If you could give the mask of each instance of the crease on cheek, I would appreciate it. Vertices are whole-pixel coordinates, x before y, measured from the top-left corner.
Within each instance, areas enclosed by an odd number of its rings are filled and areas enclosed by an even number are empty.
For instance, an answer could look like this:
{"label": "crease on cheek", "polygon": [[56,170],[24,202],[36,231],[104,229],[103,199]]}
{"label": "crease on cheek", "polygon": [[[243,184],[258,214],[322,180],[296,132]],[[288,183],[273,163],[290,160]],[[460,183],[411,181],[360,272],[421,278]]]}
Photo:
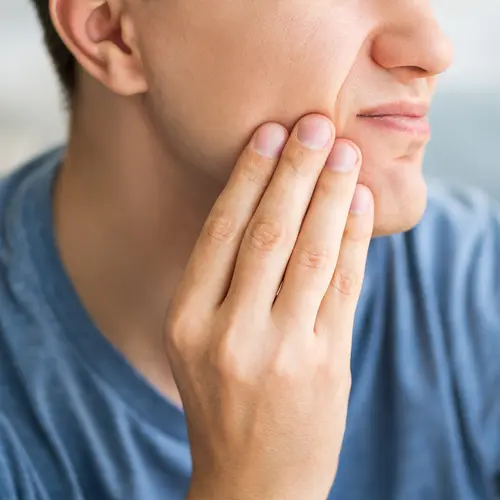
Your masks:
{"label": "crease on cheek", "polygon": [[335,101],[331,104],[330,113],[330,117],[335,125],[336,129],[337,137],[345,137],[344,134],[348,127],[349,120],[352,118],[353,102],[353,94],[355,94],[355,88],[352,88],[351,73],[355,63],[353,61],[350,65],[350,69],[343,75],[338,75],[339,82],[332,92],[335,97]]}
{"label": "crease on cheek", "polygon": [[[353,41],[353,46],[358,47],[357,50],[353,50],[352,55],[346,59],[346,65],[349,69],[343,80],[337,93],[334,115],[334,122],[337,128],[338,134],[344,134],[348,132],[349,124],[352,120],[356,120],[358,106],[360,105],[362,98],[366,99],[369,93],[374,91],[369,85],[369,71],[361,71],[365,64],[358,64],[359,61],[365,61],[369,60],[369,55],[367,47],[367,40],[360,35],[358,40]],[[360,71],[364,74],[363,78],[358,74]],[[368,52],[364,54],[365,49]]]}
{"label": "crease on cheek", "polygon": [[337,137],[345,137],[349,116],[349,104],[347,88],[348,76],[342,84],[338,93],[337,94],[336,102],[334,108],[333,119],[336,129]]}

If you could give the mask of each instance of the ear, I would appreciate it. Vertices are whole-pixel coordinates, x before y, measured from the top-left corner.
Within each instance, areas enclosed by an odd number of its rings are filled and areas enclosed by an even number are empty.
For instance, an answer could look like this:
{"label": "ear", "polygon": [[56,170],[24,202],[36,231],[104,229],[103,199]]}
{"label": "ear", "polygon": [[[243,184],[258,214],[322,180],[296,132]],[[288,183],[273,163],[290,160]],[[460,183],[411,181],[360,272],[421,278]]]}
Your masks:
{"label": "ear", "polygon": [[141,58],[135,39],[135,27],[129,16],[124,10],[123,1],[117,0],[49,0],[51,18],[55,28],[63,41],[81,66],[91,75],[117,94],[128,96],[147,92],[147,84],[144,75]]}

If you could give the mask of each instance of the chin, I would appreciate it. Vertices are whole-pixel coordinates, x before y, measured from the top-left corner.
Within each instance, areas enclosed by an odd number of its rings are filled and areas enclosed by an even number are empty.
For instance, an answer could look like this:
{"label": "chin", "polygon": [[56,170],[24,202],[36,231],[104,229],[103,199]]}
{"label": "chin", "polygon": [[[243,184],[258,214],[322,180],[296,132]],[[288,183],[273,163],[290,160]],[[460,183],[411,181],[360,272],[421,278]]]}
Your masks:
{"label": "chin", "polygon": [[398,165],[390,169],[381,169],[377,175],[377,168],[363,171],[358,181],[371,189],[374,198],[375,216],[373,237],[385,236],[410,230],[419,223],[423,216],[427,205],[427,187],[421,171],[421,165]]}

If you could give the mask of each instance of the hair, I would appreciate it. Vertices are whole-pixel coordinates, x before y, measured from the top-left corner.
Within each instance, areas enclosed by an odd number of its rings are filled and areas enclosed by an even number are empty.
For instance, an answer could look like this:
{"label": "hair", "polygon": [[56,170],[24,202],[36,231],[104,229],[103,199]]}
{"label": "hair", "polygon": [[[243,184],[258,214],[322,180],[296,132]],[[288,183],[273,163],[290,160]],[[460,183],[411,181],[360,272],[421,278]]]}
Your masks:
{"label": "hair", "polygon": [[43,30],[44,40],[56,71],[58,77],[63,87],[67,98],[71,99],[75,91],[76,81],[76,61],[59,36],[52,22],[49,9],[49,0],[31,0],[34,5]]}

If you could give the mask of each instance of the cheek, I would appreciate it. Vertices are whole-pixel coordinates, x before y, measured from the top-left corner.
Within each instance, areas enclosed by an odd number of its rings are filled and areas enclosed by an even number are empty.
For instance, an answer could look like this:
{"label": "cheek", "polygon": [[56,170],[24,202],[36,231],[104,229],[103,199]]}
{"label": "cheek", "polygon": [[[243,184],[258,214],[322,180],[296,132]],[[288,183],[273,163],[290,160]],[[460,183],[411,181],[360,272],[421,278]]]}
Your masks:
{"label": "cheek", "polygon": [[[182,140],[193,153],[203,149],[203,161],[214,165],[209,167],[225,174],[256,127],[266,121],[277,121],[290,128],[300,116],[310,112],[320,112],[333,117],[338,93],[352,68],[366,35],[365,30],[350,8],[332,8],[332,1],[318,1],[313,10],[305,0],[276,1],[269,10],[269,2],[255,0],[246,10],[230,16],[222,7],[212,7],[219,12],[216,19],[185,11],[170,12],[170,18],[177,20],[171,27],[159,22],[148,27],[148,36],[140,41],[150,88],[151,109],[156,113],[156,122],[163,122],[163,132],[169,134],[182,134]],[[231,2],[219,0],[226,8]]]}

